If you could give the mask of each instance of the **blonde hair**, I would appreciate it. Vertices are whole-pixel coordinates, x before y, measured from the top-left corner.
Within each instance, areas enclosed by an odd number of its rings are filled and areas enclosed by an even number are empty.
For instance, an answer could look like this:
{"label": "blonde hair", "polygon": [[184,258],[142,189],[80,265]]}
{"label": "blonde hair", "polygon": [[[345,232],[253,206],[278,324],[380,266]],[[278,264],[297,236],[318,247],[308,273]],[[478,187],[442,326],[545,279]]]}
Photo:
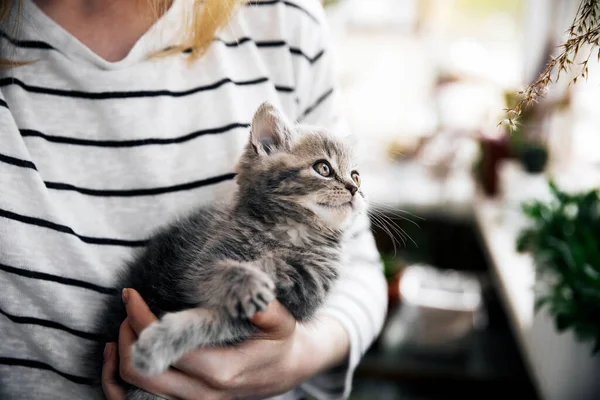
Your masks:
{"label": "blonde hair", "polygon": [[[194,0],[193,6],[191,10],[192,16],[188,19],[179,44],[153,55],[160,57],[179,53],[185,50],[190,51],[189,60],[193,61],[201,57],[211,45],[218,30],[227,24],[235,10],[243,1],[239,0]],[[157,18],[166,12],[173,0],[139,0],[147,3]],[[0,22],[4,20],[11,12],[14,6],[14,1],[4,1],[0,0]],[[11,60],[3,56],[0,60],[0,67],[12,67],[28,63],[17,60]],[[20,13],[21,1],[16,3],[16,12]],[[17,30],[18,26],[12,26],[11,31]]]}

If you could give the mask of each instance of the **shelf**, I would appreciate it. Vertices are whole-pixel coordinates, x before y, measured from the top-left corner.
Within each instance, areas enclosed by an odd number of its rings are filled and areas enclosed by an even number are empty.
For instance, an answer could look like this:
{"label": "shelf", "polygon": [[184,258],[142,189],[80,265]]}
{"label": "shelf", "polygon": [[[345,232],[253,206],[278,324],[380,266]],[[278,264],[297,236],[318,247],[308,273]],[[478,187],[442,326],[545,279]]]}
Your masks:
{"label": "shelf", "polygon": [[493,275],[496,280],[498,289],[502,298],[506,305],[506,309],[522,352],[526,353],[526,334],[531,328],[534,315],[534,302],[533,287],[535,280],[535,275],[532,261],[529,256],[518,254],[515,249],[518,232],[518,224],[506,223],[511,218],[509,213],[504,213],[497,200],[479,198],[474,209],[475,218],[478,225],[482,241],[487,254]]}

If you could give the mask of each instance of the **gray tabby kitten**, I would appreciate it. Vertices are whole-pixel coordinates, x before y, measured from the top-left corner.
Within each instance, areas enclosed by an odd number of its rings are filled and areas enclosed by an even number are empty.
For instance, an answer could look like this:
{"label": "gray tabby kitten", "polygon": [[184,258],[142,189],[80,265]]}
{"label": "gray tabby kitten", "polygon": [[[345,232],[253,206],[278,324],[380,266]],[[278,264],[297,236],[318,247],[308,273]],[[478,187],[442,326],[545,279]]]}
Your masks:
{"label": "gray tabby kitten", "polygon": [[[342,237],[355,217],[367,208],[360,188],[360,180],[349,146],[322,129],[290,124],[273,105],[265,103],[256,111],[251,128],[250,139],[236,167],[238,189],[231,204],[204,208],[164,229],[153,238],[144,252],[129,265],[118,286],[136,289],[160,319],[145,329],[131,351],[134,368],[149,376],[161,373],[188,352],[198,347],[232,344],[249,338],[256,330],[250,320],[256,312],[263,310],[276,297],[298,321],[308,321],[325,301],[326,296],[339,274]],[[120,323],[127,317],[119,295],[110,298],[99,325],[104,329],[107,341],[117,341]],[[159,398],[131,386],[128,399]],[[95,351],[97,377],[101,375],[102,349],[100,343]]]}

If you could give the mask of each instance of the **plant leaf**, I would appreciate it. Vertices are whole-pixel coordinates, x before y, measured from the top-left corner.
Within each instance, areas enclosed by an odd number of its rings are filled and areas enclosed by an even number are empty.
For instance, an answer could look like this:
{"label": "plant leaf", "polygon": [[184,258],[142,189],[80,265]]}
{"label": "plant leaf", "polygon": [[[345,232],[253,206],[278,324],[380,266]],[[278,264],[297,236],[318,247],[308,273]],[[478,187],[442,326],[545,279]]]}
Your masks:
{"label": "plant leaf", "polygon": [[594,355],[600,351],[600,192],[596,189],[574,194],[561,191],[554,181],[548,181],[553,198],[549,202],[539,201],[528,202],[521,205],[524,215],[530,220],[530,224],[518,234],[515,245],[518,252],[529,252],[534,260],[537,274],[535,310],[537,314],[543,307],[554,320],[557,331],[572,330],[578,340],[592,342]]}

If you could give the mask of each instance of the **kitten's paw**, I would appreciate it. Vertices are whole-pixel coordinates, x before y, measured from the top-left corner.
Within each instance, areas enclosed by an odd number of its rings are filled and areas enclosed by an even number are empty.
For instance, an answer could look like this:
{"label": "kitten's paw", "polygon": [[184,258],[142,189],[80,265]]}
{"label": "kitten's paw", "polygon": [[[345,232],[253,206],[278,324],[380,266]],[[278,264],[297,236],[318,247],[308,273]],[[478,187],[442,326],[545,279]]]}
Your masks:
{"label": "kitten's paw", "polygon": [[271,278],[267,275],[258,271],[253,274],[233,285],[230,292],[230,297],[226,303],[227,310],[233,318],[244,318],[251,319],[255,313],[265,310],[270,302],[275,299],[275,285]]}
{"label": "kitten's paw", "polygon": [[152,376],[157,375],[167,370],[173,361],[177,360],[177,355],[171,345],[175,341],[164,321],[157,321],[152,324],[143,331],[140,335],[137,342],[132,346],[132,362],[134,366],[138,371],[147,376]]}

